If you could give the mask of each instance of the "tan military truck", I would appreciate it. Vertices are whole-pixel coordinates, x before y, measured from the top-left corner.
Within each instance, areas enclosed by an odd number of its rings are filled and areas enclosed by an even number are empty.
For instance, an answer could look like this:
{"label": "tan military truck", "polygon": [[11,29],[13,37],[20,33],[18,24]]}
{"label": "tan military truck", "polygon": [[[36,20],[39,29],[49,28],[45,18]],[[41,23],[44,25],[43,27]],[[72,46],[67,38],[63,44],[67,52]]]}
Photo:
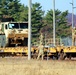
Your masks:
{"label": "tan military truck", "polygon": [[1,22],[0,25],[0,47],[7,47],[19,45],[22,46],[27,46],[28,44],[28,23],[26,22]]}

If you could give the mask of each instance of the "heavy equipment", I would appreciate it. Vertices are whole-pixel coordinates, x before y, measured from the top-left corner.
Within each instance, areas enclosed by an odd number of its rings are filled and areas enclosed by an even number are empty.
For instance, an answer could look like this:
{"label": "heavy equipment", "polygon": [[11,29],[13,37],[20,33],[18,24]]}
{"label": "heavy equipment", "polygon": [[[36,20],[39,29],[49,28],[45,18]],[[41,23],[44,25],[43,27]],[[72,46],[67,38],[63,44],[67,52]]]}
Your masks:
{"label": "heavy equipment", "polygon": [[28,23],[26,22],[1,22],[0,25],[0,47],[7,47],[14,46],[18,45],[27,46],[28,42]]}
{"label": "heavy equipment", "polygon": [[[45,51],[48,52],[48,57],[54,57],[54,59],[63,59],[67,58],[71,59],[72,58],[76,58],[76,27],[75,27],[73,28],[72,29],[72,45],[70,46],[61,45],[57,45],[54,47],[52,46],[51,48],[50,46],[44,47],[48,50]],[[51,42],[50,41],[50,43],[51,43]]]}
{"label": "heavy equipment", "polygon": [[28,22],[0,22],[0,56],[3,56],[8,55],[6,56],[12,55],[23,54],[27,55],[28,53],[28,47],[27,49],[28,41]]}
{"label": "heavy equipment", "polygon": [[[8,56],[13,55],[11,56],[16,55],[28,55],[28,45],[27,47],[28,43],[28,22],[1,22],[0,25],[0,56]],[[76,28],[75,28],[73,29],[72,30],[72,41],[73,45],[71,46],[58,45],[60,44],[58,43],[57,42],[57,46],[53,47],[55,46],[51,46],[51,48],[49,45],[51,42],[46,41],[48,44],[48,46],[44,46],[44,56],[46,57],[47,55],[47,59],[49,57],[55,58],[53,59],[58,59],[58,58],[62,56],[62,57],[63,60],[66,55],[66,57],[71,59],[71,57],[76,57],[76,48],[75,44],[76,34]],[[38,47],[34,46],[32,47],[31,48],[31,52],[32,56],[35,55],[37,56],[38,54]],[[43,44],[42,43],[44,44],[44,40],[43,37],[45,37],[41,34],[39,38],[40,39],[39,44]],[[62,55],[62,53],[64,53],[63,56]],[[60,52],[60,56],[59,54]]]}

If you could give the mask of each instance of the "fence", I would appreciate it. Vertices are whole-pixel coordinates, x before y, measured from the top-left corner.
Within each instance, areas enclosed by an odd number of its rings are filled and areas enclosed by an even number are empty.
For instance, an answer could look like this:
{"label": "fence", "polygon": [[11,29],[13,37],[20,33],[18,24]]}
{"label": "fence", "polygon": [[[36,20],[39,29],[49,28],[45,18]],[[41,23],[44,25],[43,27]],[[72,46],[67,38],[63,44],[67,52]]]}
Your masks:
{"label": "fence", "polygon": [[[61,38],[57,38],[55,39],[56,45],[56,46],[59,45],[64,44],[64,46],[71,46],[72,44],[72,38],[70,37],[65,37]],[[44,39],[44,44],[47,45],[53,46],[53,38],[48,38]],[[39,45],[39,41],[35,41],[37,42],[34,42],[34,45],[38,46]],[[76,42],[75,41],[75,43],[76,43]]]}

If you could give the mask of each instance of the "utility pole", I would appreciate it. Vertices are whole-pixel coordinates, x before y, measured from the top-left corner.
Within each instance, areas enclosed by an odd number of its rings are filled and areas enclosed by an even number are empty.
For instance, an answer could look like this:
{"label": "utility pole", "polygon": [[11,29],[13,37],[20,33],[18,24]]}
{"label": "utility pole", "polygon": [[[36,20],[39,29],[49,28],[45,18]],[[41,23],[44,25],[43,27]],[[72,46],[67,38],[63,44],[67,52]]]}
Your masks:
{"label": "utility pole", "polygon": [[28,60],[32,59],[31,58],[31,8],[32,0],[28,0]]}
{"label": "utility pole", "polygon": [[74,2],[73,0],[72,1],[72,3],[70,3],[72,6],[72,46],[73,46],[75,41],[74,38],[75,38],[73,34],[75,33],[73,31],[74,27],[74,9],[75,7],[76,8],[75,6],[74,8]]}
{"label": "utility pole", "polygon": [[55,0],[53,0],[53,43],[55,47]]}
{"label": "utility pole", "polygon": [[73,29],[73,24],[74,16],[73,18],[74,10],[74,1],[72,0],[72,3],[70,3],[72,6],[72,27]]}

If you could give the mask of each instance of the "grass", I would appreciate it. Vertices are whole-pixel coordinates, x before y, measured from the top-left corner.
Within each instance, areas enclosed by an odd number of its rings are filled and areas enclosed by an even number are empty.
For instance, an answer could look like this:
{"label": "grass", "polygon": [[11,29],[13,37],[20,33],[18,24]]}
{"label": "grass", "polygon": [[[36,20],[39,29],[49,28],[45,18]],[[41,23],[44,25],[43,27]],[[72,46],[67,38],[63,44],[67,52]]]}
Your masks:
{"label": "grass", "polygon": [[33,60],[29,60],[29,62],[27,59],[23,58],[11,58],[13,59],[9,58],[0,58],[0,75],[76,75],[76,61],[63,61],[49,60],[48,61],[42,60],[44,61],[40,60],[35,60],[37,59]]}

